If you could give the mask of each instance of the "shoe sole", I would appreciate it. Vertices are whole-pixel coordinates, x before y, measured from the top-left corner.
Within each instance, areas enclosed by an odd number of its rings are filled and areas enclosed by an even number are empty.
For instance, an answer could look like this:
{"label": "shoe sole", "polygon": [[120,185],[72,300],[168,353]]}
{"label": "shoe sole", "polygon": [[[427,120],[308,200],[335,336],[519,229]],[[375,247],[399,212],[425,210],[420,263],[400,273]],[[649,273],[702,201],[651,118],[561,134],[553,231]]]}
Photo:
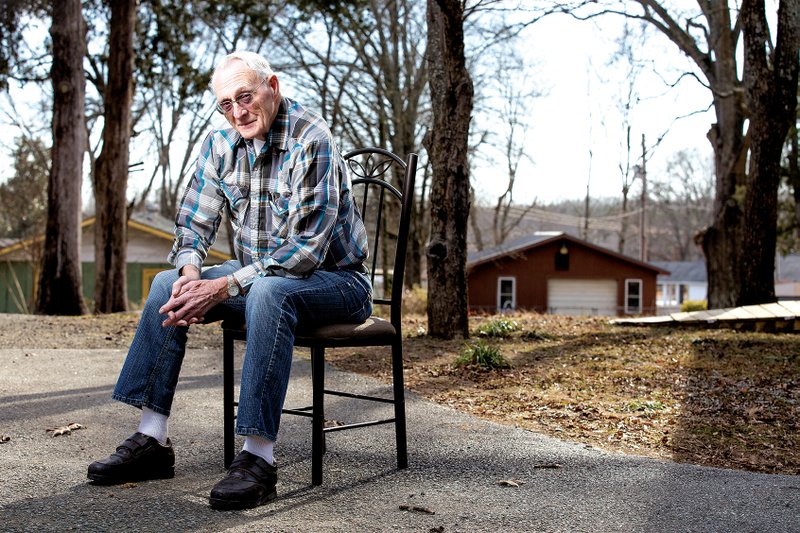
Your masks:
{"label": "shoe sole", "polygon": [[257,501],[247,501],[231,500],[215,498],[209,498],[209,503],[212,508],[218,510],[238,510],[254,508],[265,504],[276,499],[278,493],[274,490]]}
{"label": "shoe sole", "polygon": [[174,478],[174,468],[164,471],[147,473],[143,475],[121,478],[114,476],[108,476],[100,474],[90,473],[87,474],[87,478],[95,485],[114,485],[132,482],[137,482],[164,479],[170,479]]}

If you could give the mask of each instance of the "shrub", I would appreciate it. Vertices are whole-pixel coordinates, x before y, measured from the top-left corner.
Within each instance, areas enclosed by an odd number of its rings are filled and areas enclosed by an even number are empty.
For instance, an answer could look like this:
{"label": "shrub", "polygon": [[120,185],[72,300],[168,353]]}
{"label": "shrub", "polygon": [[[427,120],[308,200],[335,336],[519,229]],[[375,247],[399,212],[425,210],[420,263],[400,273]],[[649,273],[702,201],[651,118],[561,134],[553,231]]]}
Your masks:
{"label": "shrub", "polygon": [[476,334],[484,337],[507,338],[514,332],[520,329],[520,325],[516,321],[503,318],[497,318],[499,319],[494,319],[480,326],[476,330]]}
{"label": "shrub", "polygon": [[501,368],[508,368],[511,366],[505,359],[500,352],[498,347],[489,345],[480,340],[467,345],[455,361],[455,366],[476,366],[484,370],[493,370]]}
{"label": "shrub", "polygon": [[686,312],[706,310],[708,309],[708,305],[706,300],[687,300],[682,303],[680,308],[682,312]]}
{"label": "shrub", "polygon": [[664,410],[666,406],[663,402],[655,400],[633,400],[626,405],[626,410],[632,412],[645,412],[645,413]]}
{"label": "shrub", "polygon": [[521,338],[526,340],[543,341],[547,341],[556,340],[556,336],[546,332],[537,330],[526,330],[521,334]]}

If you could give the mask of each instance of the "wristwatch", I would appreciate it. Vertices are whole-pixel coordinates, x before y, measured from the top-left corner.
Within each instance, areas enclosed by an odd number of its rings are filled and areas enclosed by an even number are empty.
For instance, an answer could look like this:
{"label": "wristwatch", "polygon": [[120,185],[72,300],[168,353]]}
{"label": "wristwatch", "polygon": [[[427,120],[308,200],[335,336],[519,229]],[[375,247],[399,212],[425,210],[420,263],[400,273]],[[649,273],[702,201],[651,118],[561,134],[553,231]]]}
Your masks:
{"label": "wristwatch", "polygon": [[227,292],[229,297],[235,297],[241,295],[241,289],[234,276],[232,275],[227,275],[226,280],[227,278]]}

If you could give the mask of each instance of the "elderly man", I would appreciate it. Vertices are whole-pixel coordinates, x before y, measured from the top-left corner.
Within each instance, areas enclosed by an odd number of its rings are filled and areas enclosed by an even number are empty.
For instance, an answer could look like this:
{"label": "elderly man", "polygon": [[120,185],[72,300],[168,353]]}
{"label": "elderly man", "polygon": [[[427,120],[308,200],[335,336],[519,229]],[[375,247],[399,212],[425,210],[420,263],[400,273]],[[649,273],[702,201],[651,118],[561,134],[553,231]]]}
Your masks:
{"label": "elderly man", "polygon": [[[235,52],[220,60],[210,82],[220,111],[232,128],[212,131],[202,144],[194,174],[187,187],[176,217],[175,240],[169,259],[176,269],[160,273],[154,280],[133,341],[113,393],[113,398],[142,409],[139,430],[123,442],[112,456],[90,464],[87,477],[99,485],[174,477],[174,453],[168,434],[168,419],[184,352],[189,325],[235,313],[247,319],[248,331],[237,418],[237,433],[245,436],[244,445],[224,478],[210,491],[210,506],[220,509],[238,509],[258,506],[276,498],[277,469],[272,455],[290,372],[294,333],[298,322],[364,321],[371,313],[371,287],[362,264],[367,256],[366,230],[354,205],[344,162],[324,120],[295,101],[281,96],[278,79],[264,58],[253,52]],[[209,247],[213,244],[223,211],[228,213],[232,226],[237,259],[212,268],[202,268]]]}

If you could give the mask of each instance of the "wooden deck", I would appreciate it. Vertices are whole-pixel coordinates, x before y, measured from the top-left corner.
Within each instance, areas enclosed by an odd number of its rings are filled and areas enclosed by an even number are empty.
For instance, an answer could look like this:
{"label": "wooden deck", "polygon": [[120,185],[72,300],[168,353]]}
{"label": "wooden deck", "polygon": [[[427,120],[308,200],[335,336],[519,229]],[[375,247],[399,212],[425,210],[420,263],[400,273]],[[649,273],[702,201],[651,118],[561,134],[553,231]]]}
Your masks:
{"label": "wooden deck", "polygon": [[717,327],[747,330],[773,332],[800,332],[800,301],[794,300],[775,303],[691,312],[680,312],[662,316],[627,318],[612,319],[611,324],[642,326],[656,326]]}

